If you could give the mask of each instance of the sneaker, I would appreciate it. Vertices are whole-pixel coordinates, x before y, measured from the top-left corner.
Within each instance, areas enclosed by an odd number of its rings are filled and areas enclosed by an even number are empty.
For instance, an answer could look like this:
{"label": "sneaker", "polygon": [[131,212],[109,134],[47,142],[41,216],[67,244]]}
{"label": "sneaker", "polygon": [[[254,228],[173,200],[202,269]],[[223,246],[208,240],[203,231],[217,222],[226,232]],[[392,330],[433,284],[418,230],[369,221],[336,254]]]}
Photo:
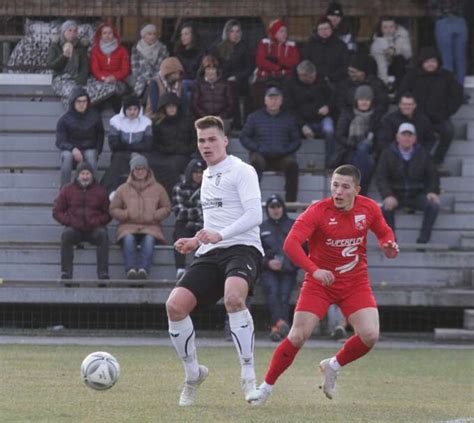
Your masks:
{"label": "sneaker", "polygon": [[132,268],[127,271],[127,279],[131,280],[133,279],[137,279],[137,271],[134,269]]}
{"label": "sneaker", "polygon": [[241,379],[241,388],[244,393],[244,396],[246,400],[250,393],[256,390],[256,383],[255,379]]}
{"label": "sneaker", "polygon": [[148,278],[148,274],[146,270],[144,268],[140,268],[137,272],[136,277],[136,279],[146,279]]}
{"label": "sneaker", "polygon": [[324,382],[321,388],[322,388],[324,393],[328,399],[333,399],[336,389],[336,379],[339,373],[338,371],[333,370],[329,364],[330,359],[329,358],[320,362],[320,370],[324,377]]}
{"label": "sneaker", "polygon": [[178,268],[176,274],[176,279],[178,280],[182,279],[181,278],[184,274],[185,273],[185,269],[183,268]]}
{"label": "sneaker", "polygon": [[288,324],[285,320],[281,319],[279,319],[276,325],[278,329],[282,339],[286,337],[288,335],[290,328]]}
{"label": "sneaker", "polygon": [[268,399],[271,395],[271,394],[272,393],[261,386],[260,387],[248,393],[245,398],[248,403],[254,406],[261,406],[265,404]]}
{"label": "sneaker", "polygon": [[281,341],[281,337],[279,329],[276,324],[275,326],[272,326],[271,331],[269,335],[269,337],[273,342],[277,342]]}
{"label": "sneaker", "polygon": [[347,333],[345,328],[343,326],[339,325],[337,326],[336,326],[332,335],[332,337],[336,340],[338,340],[343,339],[347,337]]}
{"label": "sneaker", "polygon": [[110,280],[110,278],[108,274],[109,273],[101,273],[98,275],[98,279],[101,280]]}
{"label": "sneaker", "polygon": [[68,280],[72,279],[72,274],[71,272],[63,271],[61,274],[61,279],[64,280]]}
{"label": "sneaker", "polygon": [[200,365],[199,368],[199,376],[197,380],[193,381],[185,381],[180,397],[179,402],[179,406],[191,406],[195,402],[198,388],[206,379],[208,376],[209,372],[207,367]]}

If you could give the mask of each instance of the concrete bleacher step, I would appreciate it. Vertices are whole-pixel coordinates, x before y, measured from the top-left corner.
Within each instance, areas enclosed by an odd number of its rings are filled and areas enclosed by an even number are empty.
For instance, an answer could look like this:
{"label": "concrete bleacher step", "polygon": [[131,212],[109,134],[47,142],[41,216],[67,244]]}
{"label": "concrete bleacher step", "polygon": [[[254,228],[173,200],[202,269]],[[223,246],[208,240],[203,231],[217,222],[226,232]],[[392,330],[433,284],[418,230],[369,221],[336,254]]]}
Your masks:
{"label": "concrete bleacher step", "polygon": [[462,168],[461,172],[462,176],[473,177],[474,177],[474,158],[466,158],[462,160]]}
{"label": "concrete bleacher step", "polygon": [[12,117],[24,116],[24,119],[28,119],[32,116],[38,116],[45,117],[52,116],[56,119],[64,113],[65,111],[61,103],[57,101],[46,100],[41,102],[31,101],[12,101],[0,101],[0,115]]}
{"label": "concrete bleacher step", "polygon": [[59,98],[53,90],[50,84],[35,84],[33,85],[29,84],[27,85],[23,84],[7,85],[0,83],[0,99],[6,100],[6,99],[10,100],[14,98],[22,100],[30,100],[32,97],[36,100],[42,98],[48,101],[55,101],[59,103]]}
{"label": "concrete bleacher step", "polygon": [[470,141],[474,141],[474,122],[470,121],[467,125],[466,139]]}
{"label": "concrete bleacher step", "polygon": [[434,331],[434,341],[442,343],[442,342],[451,343],[466,342],[470,342],[468,343],[474,342],[474,330],[465,329],[449,328],[436,328]]}
{"label": "concrete bleacher step", "polygon": [[460,243],[460,247],[466,249],[474,249],[474,234],[470,234],[464,233],[461,236]]}
{"label": "concrete bleacher step", "polygon": [[469,330],[474,330],[474,309],[466,309],[465,311],[464,309],[463,322],[463,328]]}
{"label": "concrete bleacher step", "polygon": [[454,140],[451,144],[448,152],[448,156],[451,157],[459,156],[464,158],[467,157],[474,157],[474,142],[471,140]]}

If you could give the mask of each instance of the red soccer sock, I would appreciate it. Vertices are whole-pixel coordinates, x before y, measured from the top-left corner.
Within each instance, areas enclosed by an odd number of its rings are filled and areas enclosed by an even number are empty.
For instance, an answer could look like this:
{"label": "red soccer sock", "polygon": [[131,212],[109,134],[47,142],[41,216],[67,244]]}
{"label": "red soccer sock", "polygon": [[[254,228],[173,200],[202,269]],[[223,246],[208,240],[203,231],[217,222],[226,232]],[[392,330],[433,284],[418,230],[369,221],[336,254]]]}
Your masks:
{"label": "red soccer sock", "polygon": [[274,385],[279,376],[291,365],[294,359],[300,348],[295,347],[286,337],[279,345],[276,349],[273,355],[272,359],[268,368],[264,379],[266,383],[270,385]]}
{"label": "red soccer sock", "polygon": [[353,361],[358,359],[366,354],[370,351],[372,347],[369,347],[364,344],[358,335],[354,335],[347,340],[339,351],[336,355],[337,362],[342,366],[344,366],[349,363]]}

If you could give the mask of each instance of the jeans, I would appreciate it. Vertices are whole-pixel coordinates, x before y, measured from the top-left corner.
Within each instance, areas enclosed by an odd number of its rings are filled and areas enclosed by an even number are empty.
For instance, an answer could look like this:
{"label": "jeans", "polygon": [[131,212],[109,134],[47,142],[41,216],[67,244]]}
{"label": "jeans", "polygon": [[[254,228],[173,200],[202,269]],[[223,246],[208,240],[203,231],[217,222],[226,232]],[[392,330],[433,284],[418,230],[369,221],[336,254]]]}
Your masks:
{"label": "jeans", "polygon": [[[127,234],[122,240],[122,246],[126,273],[131,269],[145,269],[149,274],[149,271],[154,251],[155,239],[152,235],[144,234]],[[140,242],[140,251],[136,248]]]}
{"label": "jeans", "polygon": [[[61,186],[63,186],[71,181],[71,175],[73,167],[75,168],[76,164],[71,151],[65,150],[61,152]],[[88,150],[81,151],[83,155],[83,159],[92,166],[94,173],[94,177],[96,181],[98,181],[97,168],[98,152],[94,149],[86,149]]]}
{"label": "jeans", "polygon": [[448,16],[437,20],[435,26],[435,35],[438,48],[440,52],[443,64],[443,68],[454,73],[458,81],[463,87],[466,69],[466,49],[468,34],[465,18],[457,16]]}
{"label": "jeans", "polygon": [[182,81],[183,91],[182,102],[183,110],[188,113],[189,113],[191,109],[192,99],[192,93],[196,84],[196,80],[192,79],[183,79]]}
{"label": "jeans", "polygon": [[276,324],[281,319],[287,322],[289,321],[290,313],[290,306],[289,302],[292,291],[296,283],[296,273],[282,273],[269,270],[262,271],[262,274],[260,280],[264,289],[265,294],[268,307],[271,314],[272,326]]}
{"label": "jeans", "polygon": [[361,195],[367,195],[373,171],[375,164],[371,153],[372,147],[365,143],[362,142],[357,145],[356,150],[352,158],[352,164],[360,170],[361,174],[361,180],[360,184],[361,188]]}
{"label": "jeans", "polygon": [[308,124],[312,131],[318,136],[324,136],[325,140],[325,153],[326,167],[328,167],[330,160],[334,154],[335,150],[335,146],[334,133],[335,133],[333,119],[330,117],[324,117],[321,122]]}
{"label": "jeans", "polygon": [[108,234],[106,227],[99,227],[91,231],[83,231],[70,227],[66,227],[63,232],[61,238],[61,271],[72,276],[73,266],[73,247],[81,242],[88,242],[96,246],[97,246],[96,259],[97,257],[97,276],[108,275],[108,261],[109,257]]}
{"label": "jeans", "polygon": [[451,144],[454,137],[454,133],[455,131],[454,126],[449,119],[441,123],[433,124],[433,131],[439,135],[439,140],[435,149],[433,153],[433,159],[436,165],[442,164]]}
{"label": "jeans", "polygon": [[[396,196],[399,203],[397,208],[405,207],[409,207],[414,209],[423,211],[424,215],[423,216],[422,226],[420,232],[417,242],[426,243],[430,240],[433,227],[439,211],[439,205],[428,200],[425,193],[420,193],[414,197],[406,199],[400,198],[402,196]],[[386,210],[382,207],[383,214],[387,223],[395,233],[395,210]]]}

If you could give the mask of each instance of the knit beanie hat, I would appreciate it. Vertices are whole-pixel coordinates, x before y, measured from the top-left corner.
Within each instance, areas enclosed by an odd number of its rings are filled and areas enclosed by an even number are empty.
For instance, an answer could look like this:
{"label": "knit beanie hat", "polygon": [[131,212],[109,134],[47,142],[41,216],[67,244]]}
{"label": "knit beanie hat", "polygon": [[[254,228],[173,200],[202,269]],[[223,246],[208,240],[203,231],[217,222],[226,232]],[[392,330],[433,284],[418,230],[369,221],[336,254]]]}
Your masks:
{"label": "knit beanie hat", "polygon": [[373,101],[374,95],[373,91],[371,87],[367,85],[361,85],[360,87],[359,85],[355,91],[354,97],[355,101],[363,99]]}
{"label": "knit beanie hat", "polygon": [[269,36],[270,34],[271,38],[275,38],[276,33],[278,32],[280,28],[285,27],[286,27],[286,25],[282,20],[278,19],[271,21],[268,28],[269,30]]}
{"label": "knit beanie hat", "polygon": [[155,25],[153,24],[147,24],[141,29],[140,34],[142,38],[144,37],[146,33],[153,32],[155,32],[156,34],[157,29]]}
{"label": "knit beanie hat", "polygon": [[132,171],[137,167],[142,167],[149,168],[147,158],[137,153],[133,153],[130,162],[130,170]]}
{"label": "knit beanie hat", "polygon": [[76,170],[78,176],[83,170],[87,170],[93,174],[93,168],[91,165],[91,164],[84,160],[82,160],[77,166]]}
{"label": "knit beanie hat", "polygon": [[326,16],[336,16],[343,17],[343,11],[342,7],[339,3],[335,2],[333,2],[329,4],[329,5],[326,12]]}
{"label": "knit beanie hat", "polygon": [[140,108],[140,101],[137,97],[131,96],[127,96],[129,97],[125,97],[122,101],[122,103],[124,114],[128,108],[132,106],[138,106],[136,107]]}
{"label": "knit beanie hat", "polygon": [[74,20],[67,20],[61,25],[60,29],[60,33],[62,38],[64,37],[64,34],[70,27],[75,26],[77,29],[78,25]]}

